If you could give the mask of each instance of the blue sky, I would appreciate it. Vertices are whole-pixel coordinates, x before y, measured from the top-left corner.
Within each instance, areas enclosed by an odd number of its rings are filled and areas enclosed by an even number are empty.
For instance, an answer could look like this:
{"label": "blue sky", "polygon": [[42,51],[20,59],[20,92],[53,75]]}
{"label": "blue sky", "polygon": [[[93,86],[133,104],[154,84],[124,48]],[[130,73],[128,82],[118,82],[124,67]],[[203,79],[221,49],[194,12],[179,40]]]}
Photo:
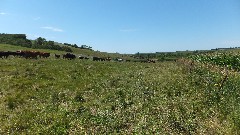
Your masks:
{"label": "blue sky", "polygon": [[107,52],[132,53],[141,52],[157,52],[185,50],[191,50],[208,49],[220,47],[240,47],[240,0],[67,0],[0,0],[0,33],[22,33],[27,34],[29,39],[35,39],[42,36],[48,40],[52,40],[63,43],[68,43],[80,45],[85,44],[91,46],[96,50]]}

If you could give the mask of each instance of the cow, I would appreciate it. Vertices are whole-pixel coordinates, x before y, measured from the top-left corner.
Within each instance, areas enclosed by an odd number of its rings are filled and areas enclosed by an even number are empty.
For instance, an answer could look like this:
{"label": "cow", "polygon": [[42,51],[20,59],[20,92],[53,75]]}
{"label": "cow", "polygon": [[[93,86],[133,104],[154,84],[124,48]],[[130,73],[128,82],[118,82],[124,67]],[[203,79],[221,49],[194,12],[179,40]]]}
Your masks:
{"label": "cow", "polygon": [[86,57],[82,56],[79,56],[79,59],[84,59]]}
{"label": "cow", "polygon": [[5,52],[9,55],[10,57],[10,55],[15,56],[16,52],[15,52],[7,51],[9,52]]}
{"label": "cow", "polygon": [[116,58],[115,61],[119,62],[123,62],[123,59],[119,58]]}
{"label": "cow", "polygon": [[29,58],[33,59],[37,59],[37,58],[40,53],[41,52],[35,51],[22,51],[23,53],[23,57],[27,59]]}
{"label": "cow", "polygon": [[60,58],[60,55],[55,54],[55,58],[57,59]]}
{"label": "cow", "polygon": [[8,51],[8,54],[14,56],[15,58],[16,52],[14,52]]}
{"label": "cow", "polygon": [[68,53],[63,55],[63,59],[67,59],[71,60],[76,58],[76,56],[74,54]]}
{"label": "cow", "polygon": [[89,57],[83,56],[79,56],[78,58],[82,60],[84,59],[87,60],[89,59]]}
{"label": "cow", "polygon": [[111,61],[111,59],[112,58],[108,57],[104,60],[109,61]]}
{"label": "cow", "polygon": [[0,58],[4,59],[2,58],[8,58],[10,54],[9,52],[2,52],[4,51],[0,52]]}
{"label": "cow", "polygon": [[105,59],[100,57],[95,57],[94,55],[93,60],[94,61],[105,61]]}
{"label": "cow", "polygon": [[50,53],[44,52],[40,52],[39,55],[40,58],[46,58],[50,57]]}
{"label": "cow", "polygon": [[151,59],[150,60],[149,58],[148,63],[156,63],[156,61]]}
{"label": "cow", "polygon": [[14,57],[24,57],[24,52],[20,50],[17,51],[12,54]]}
{"label": "cow", "polygon": [[84,57],[84,59],[88,60],[90,58],[88,57]]}

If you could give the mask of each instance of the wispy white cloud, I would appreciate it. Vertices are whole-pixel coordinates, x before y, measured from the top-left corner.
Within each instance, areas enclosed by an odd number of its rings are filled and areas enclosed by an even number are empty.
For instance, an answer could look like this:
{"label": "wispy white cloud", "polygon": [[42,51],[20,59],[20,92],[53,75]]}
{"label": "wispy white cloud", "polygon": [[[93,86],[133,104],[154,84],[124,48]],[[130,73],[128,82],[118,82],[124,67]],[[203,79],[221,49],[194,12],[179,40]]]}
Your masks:
{"label": "wispy white cloud", "polygon": [[118,31],[123,32],[134,32],[138,30],[136,29],[121,29]]}
{"label": "wispy white cloud", "polygon": [[39,35],[31,34],[26,34],[28,38],[33,39],[40,37]]}
{"label": "wispy white cloud", "polygon": [[222,42],[222,44],[226,45],[235,46],[239,46],[240,44],[240,40],[230,40]]}
{"label": "wispy white cloud", "polygon": [[51,40],[52,38],[52,40],[56,38],[57,37],[51,36],[47,36],[36,34],[26,34],[27,36],[27,38],[35,40],[36,39],[40,37],[42,37],[46,39]]}
{"label": "wispy white cloud", "polygon": [[36,17],[32,19],[36,21],[42,19],[40,17]]}
{"label": "wispy white cloud", "polygon": [[63,32],[63,30],[61,29],[47,26],[46,27],[42,27],[40,28],[51,30],[57,32]]}
{"label": "wispy white cloud", "polygon": [[8,13],[3,12],[0,12],[0,15],[6,15]]}

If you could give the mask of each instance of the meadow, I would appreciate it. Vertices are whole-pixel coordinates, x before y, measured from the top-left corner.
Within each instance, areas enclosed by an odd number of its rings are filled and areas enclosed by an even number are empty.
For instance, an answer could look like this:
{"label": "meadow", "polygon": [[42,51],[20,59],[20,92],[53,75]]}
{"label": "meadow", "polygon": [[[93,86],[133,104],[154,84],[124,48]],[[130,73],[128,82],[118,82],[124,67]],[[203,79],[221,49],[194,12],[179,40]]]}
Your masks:
{"label": "meadow", "polygon": [[0,134],[213,134],[239,134],[240,128],[240,78],[239,73],[232,71],[226,72],[220,68],[216,67],[210,67],[200,63],[195,62],[194,64],[185,59],[174,62],[140,63],[136,62],[100,62],[88,60],[70,60],[56,59],[53,57],[45,59],[27,59],[11,57],[7,59],[0,59]]}

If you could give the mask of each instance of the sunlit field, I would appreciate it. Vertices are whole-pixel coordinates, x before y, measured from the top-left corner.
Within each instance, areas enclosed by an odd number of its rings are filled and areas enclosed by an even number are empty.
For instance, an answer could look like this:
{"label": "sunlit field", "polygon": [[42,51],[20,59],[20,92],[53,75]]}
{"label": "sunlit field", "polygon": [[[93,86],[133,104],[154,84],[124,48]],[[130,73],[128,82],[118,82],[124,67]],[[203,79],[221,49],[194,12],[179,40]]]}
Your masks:
{"label": "sunlit field", "polygon": [[[185,61],[153,63],[123,62],[97,62],[89,60],[81,60],[77,59],[73,60],[56,59],[53,57],[45,59],[28,59],[11,57],[7,59],[0,59],[0,81],[1,85],[0,90],[0,133],[3,134],[135,134],[232,134],[239,134],[240,126],[240,104],[239,93],[240,83],[238,74],[229,75],[227,80],[221,84],[222,79],[225,75],[220,72],[213,72],[203,67],[192,66]],[[223,85],[221,88],[217,85]]]}
{"label": "sunlit field", "polygon": [[0,135],[240,135],[240,0],[92,0],[74,0],[70,1],[58,0],[0,0]]}

